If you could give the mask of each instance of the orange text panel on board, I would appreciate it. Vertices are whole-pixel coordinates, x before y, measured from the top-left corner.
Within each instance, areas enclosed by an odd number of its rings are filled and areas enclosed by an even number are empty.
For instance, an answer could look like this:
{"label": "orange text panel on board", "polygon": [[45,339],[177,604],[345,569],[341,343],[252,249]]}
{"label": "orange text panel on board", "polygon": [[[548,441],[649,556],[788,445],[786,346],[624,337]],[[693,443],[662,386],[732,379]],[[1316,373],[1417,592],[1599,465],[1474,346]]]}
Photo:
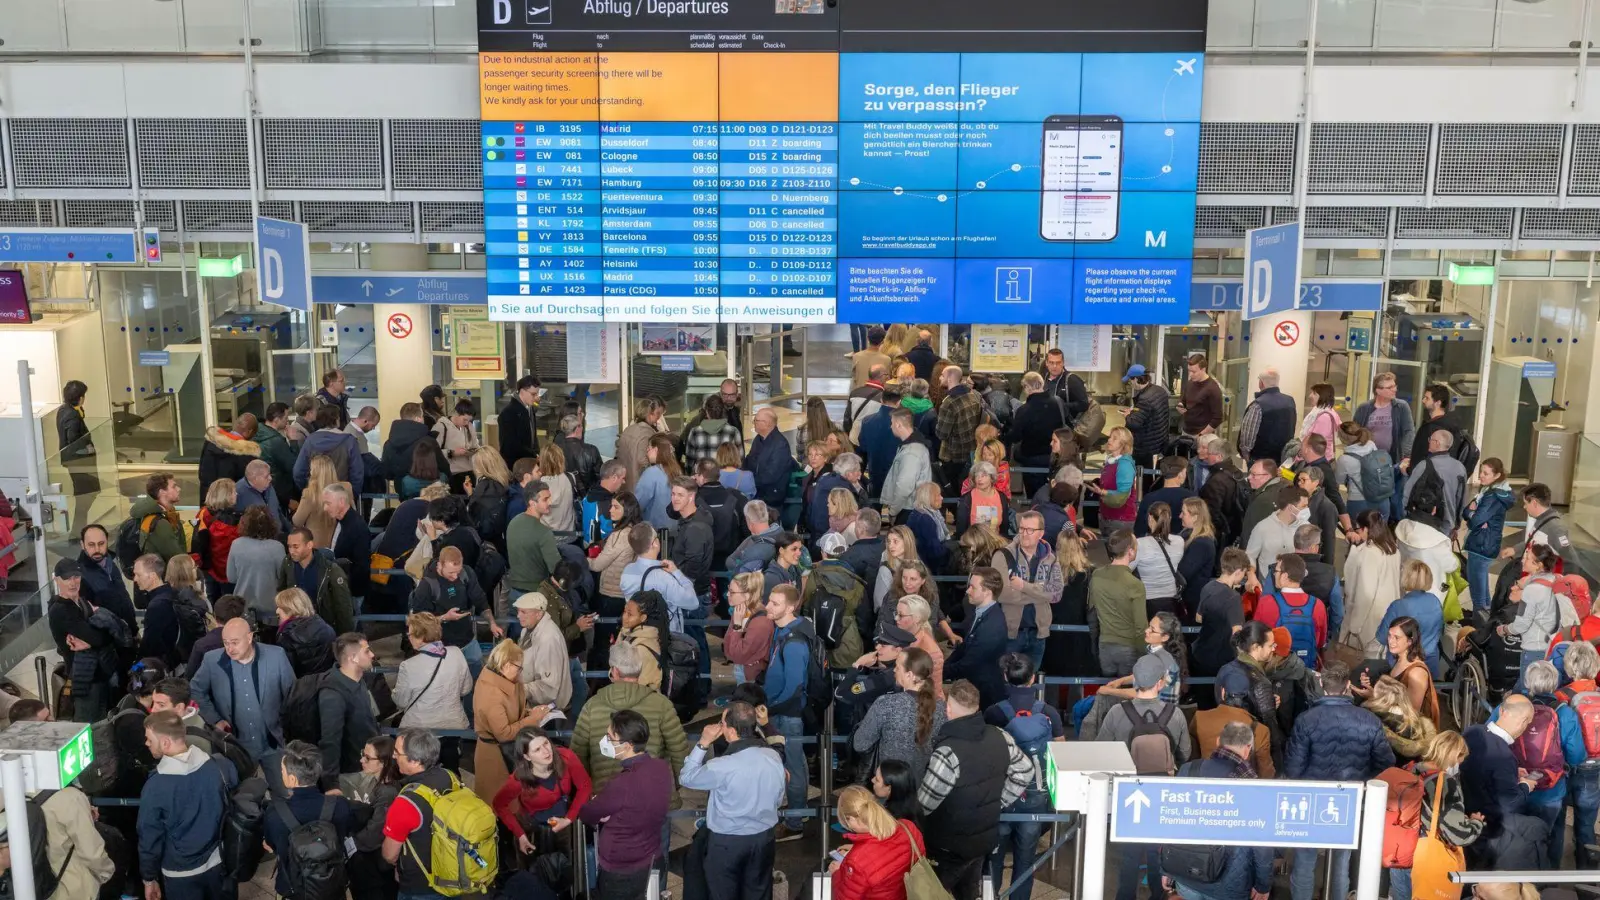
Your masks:
{"label": "orange text panel on board", "polygon": [[529,120],[596,120],[598,113],[600,80],[597,55],[590,53],[496,53],[480,53],[480,94],[482,119],[494,121]]}

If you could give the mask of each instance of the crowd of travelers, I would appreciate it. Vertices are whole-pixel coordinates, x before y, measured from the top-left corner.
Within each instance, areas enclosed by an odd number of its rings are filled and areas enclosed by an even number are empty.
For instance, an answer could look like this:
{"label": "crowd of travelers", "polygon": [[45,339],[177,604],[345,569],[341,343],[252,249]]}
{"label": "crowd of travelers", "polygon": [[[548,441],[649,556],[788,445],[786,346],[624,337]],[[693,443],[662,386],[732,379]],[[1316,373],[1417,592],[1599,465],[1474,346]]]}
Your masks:
{"label": "crowd of travelers", "polygon": [[[64,663],[61,696],[12,704],[11,721],[53,716],[93,725],[97,765],[43,800],[42,897],[232,898],[272,854],[277,894],[286,898],[639,897],[667,863],[673,810],[701,807],[682,863],[683,895],[724,900],[773,897],[778,843],[839,832],[829,870],[834,898],[978,898],[983,882],[1029,897],[1046,823],[1017,813],[1050,813],[1050,744],[1071,739],[1123,742],[1141,775],[1389,782],[1393,814],[1384,841],[1387,897],[1406,900],[1448,860],[1473,869],[1555,869],[1563,863],[1569,809],[1576,865],[1592,869],[1600,789],[1600,629],[1567,532],[1543,484],[1509,489],[1503,461],[1479,455],[1442,385],[1426,388],[1417,421],[1386,373],[1347,422],[1322,383],[1298,406],[1266,369],[1234,441],[1222,440],[1223,396],[1202,355],[1191,356],[1177,395],[1135,364],[1116,426],[1056,349],[1020,379],[966,372],[939,355],[928,330],[869,328],[840,422],[813,398],[793,444],[770,407],[753,410],[731,379],[674,433],[659,398],[639,398],[608,459],[590,442],[580,401],[550,407],[536,376],[516,381],[487,443],[474,404],[430,385],[375,442],[376,411],[349,413],[343,373],[329,372],[320,392],[207,431],[198,514],[182,514],[179,480],[157,472],[120,527],[84,526],[79,557],[57,562],[48,624]],[[1347,896],[1352,852],[1118,844],[1117,897],[1264,900],[1283,871],[1292,900]],[[1469,659],[1488,668],[1493,710],[1483,725],[1453,721],[1435,683]],[[385,616],[401,630],[399,668],[377,664]],[[1047,679],[1064,676],[1094,683],[1080,700]],[[1508,540],[1505,519],[1520,504],[1528,524]],[[138,801],[91,808],[88,796]]]}

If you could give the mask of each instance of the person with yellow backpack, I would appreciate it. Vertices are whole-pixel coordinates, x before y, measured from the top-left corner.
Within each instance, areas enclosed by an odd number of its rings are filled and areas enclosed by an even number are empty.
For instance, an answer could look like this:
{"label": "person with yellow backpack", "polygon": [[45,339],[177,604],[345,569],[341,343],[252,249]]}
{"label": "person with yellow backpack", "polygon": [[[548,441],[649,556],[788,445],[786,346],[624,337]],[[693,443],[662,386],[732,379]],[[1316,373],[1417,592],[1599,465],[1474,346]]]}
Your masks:
{"label": "person with yellow backpack", "polygon": [[498,872],[497,821],[490,806],[469,789],[464,788],[455,774],[439,766],[440,745],[437,736],[425,729],[401,729],[395,743],[394,760],[404,780],[399,794],[391,804],[384,821],[382,855],[395,868],[399,884],[398,900],[431,900],[490,892]]}

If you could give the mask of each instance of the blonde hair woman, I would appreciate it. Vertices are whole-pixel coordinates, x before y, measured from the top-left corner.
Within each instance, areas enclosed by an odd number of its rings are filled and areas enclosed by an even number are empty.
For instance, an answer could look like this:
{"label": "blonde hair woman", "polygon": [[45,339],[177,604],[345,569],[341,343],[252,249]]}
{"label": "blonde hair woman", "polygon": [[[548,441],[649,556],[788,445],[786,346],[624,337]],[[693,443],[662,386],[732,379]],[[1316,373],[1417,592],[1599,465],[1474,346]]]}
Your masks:
{"label": "blonde hair woman", "polygon": [[730,625],[723,639],[723,651],[732,665],[735,683],[761,683],[770,659],[775,626],[765,613],[764,578],[761,572],[745,572],[730,579],[728,590],[730,613]]}
{"label": "blonde hair woman", "polygon": [[1132,457],[1133,439],[1131,432],[1126,427],[1118,426],[1110,430],[1105,447],[1106,458],[1098,482],[1085,482],[1083,487],[1098,496],[1101,504],[1100,517],[1103,531],[1113,528],[1132,529],[1137,518],[1138,504],[1136,497],[1137,468]]}
{"label": "blonde hair woman", "polygon": [[[413,613],[406,618],[407,639],[415,654],[401,663],[394,693],[395,704],[402,712],[399,725],[403,728],[462,730],[471,728],[460,699],[473,691],[473,681],[468,664],[460,648],[443,644],[441,622],[434,613]],[[441,738],[441,765],[447,755],[459,761],[459,738]]]}
{"label": "blonde hair woman", "polygon": [[873,599],[880,616],[884,614],[883,603],[889,598],[892,586],[897,576],[899,567],[911,561],[920,562],[914,535],[907,525],[898,525],[888,529],[884,536],[884,551],[881,564],[875,578]]}
{"label": "blonde hair woman", "polygon": [[473,693],[473,720],[478,739],[475,757],[474,790],[486,803],[490,802],[509,776],[509,753],[500,749],[513,747],[517,733],[524,727],[538,726],[554,709],[549,704],[528,709],[520,681],[523,653],[516,641],[501,640],[489,653]]}
{"label": "blonde hair woman", "polygon": [[[1435,798],[1439,796],[1439,837],[1455,846],[1464,847],[1475,842],[1483,832],[1485,820],[1470,816],[1466,808],[1458,769],[1470,753],[1465,740],[1458,732],[1441,730],[1426,746],[1422,758],[1415,770],[1423,779],[1421,820],[1425,828],[1430,826],[1434,815]],[[1390,868],[1391,896],[1411,896],[1411,869]],[[1442,789],[1439,782],[1440,777],[1444,779]]]}
{"label": "blonde hair woman", "polygon": [[294,526],[307,528],[311,531],[318,547],[331,548],[335,522],[324,510],[321,498],[324,488],[336,485],[344,487],[352,497],[357,496],[349,483],[338,479],[336,468],[332,458],[325,454],[316,454],[310,459],[308,480],[292,519]]}
{"label": "blonde hair woman", "polygon": [[[1053,624],[1088,625],[1088,587],[1092,569],[1083,538],[1064,529],[1055,544],[1057,562],[1061,569],[1063,589],[1060,600],[1052,616]],[[1089,634],[1084,632],[1060,632],[1052,630],[1047,638],[1042,671],[1052,675],[1099,675],[1099,669]]]}
{"label": "blonde hair woman", "polygon": [[334,664],[332,649],[336,636],[333,627],[316,614],[311,598],[301,588],[295,587],[278,592],[274,599],[274,605],[278,620],[276,644],[286,653],[296,677],[330,670]]}
{"label": "blonde hair woman", "polygon": [[935,639],[931,625],[932,609],[927,600],[917,594],[907,594],[896,601],[894,621],[897,626],[913,636],[912,646],[922,649],[931,658],[933,665],[931,677],[936,697],[944,699],[942,676],[944,655]]}
{"label": "blonde hair woman", "polygon": [[845,539],[847,547],[857,540],[855,525],[859,509],[854,492],[841,487],[830,489],[827,499],[827,509],[830,532],[839,534]]}
{"label": "blonde hair woman", "polygon": [[485,523],[478,528],[484,528],[491,523],[497,525],[496,533],[485,533],[480,535],[484,540],[503,541],[505,536],[504,529],[508,523],[506,515],[507,498],[509,491],[510,475],[503,458],[496,448],[484,446],[472,453],[469,498],[467,503],[468,521],[472,523]]}
{"label": "blonde hair woman", "polygon": [[497,449],[490,447],[482,447],[472,454],[471,462],[473,478],[475,485],[487,479],[495,481],[502,487],[508,487],[510,483],[510,475],[507,464]]}
{"label": "blonde hair woman", "polygon": [[1386,737],[1400,765],[1420,759],[1429,743],[1438,732],[1437,725],[1414,707],[1404,685],[1388,675],[1383,675],[1372,688],[1370,698],[1362,705],[1380,719]]}
{"label": "blonde hair woman", "polygon": [[561,444],[552,441],[546,443],[539,455],[537,465],[539,476],[551,493],[550,513],[540,520],[554,531],[563,532],[575,530],[577,500],[574,489],[575,485],[573,476],[566,472],[565,453]]}

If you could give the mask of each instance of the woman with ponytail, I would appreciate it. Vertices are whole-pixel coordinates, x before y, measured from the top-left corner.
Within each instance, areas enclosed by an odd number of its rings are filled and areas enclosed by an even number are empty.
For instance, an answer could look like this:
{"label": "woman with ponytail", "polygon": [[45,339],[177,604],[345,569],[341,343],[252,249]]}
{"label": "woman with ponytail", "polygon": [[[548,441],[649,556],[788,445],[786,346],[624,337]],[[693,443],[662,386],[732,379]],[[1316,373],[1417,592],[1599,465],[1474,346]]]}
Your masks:
{"label": "woman with ponytail", "polygon": [[848,845],[841,848],[844,858],[830,865],[832,895],[835,900],[906,900],[904,878],[915,860],[925,852],[922,835],[914,823],[894,818],[867,788],[854,785],[845,788],[838,797],[837,818],[845,831],[844,838]]}
{"label": "woman with ponytail", "polygon": [[919,780],[932,753],[932,739],[946,719],[945,703],[935,697],[932,656],[919,648],[910,647],[900,651],[895,664],[895,680],[899,689],[876,699],[853,734],[853,746],[859,753],[875,752],[874,763],[894,758],[908,763]]}

